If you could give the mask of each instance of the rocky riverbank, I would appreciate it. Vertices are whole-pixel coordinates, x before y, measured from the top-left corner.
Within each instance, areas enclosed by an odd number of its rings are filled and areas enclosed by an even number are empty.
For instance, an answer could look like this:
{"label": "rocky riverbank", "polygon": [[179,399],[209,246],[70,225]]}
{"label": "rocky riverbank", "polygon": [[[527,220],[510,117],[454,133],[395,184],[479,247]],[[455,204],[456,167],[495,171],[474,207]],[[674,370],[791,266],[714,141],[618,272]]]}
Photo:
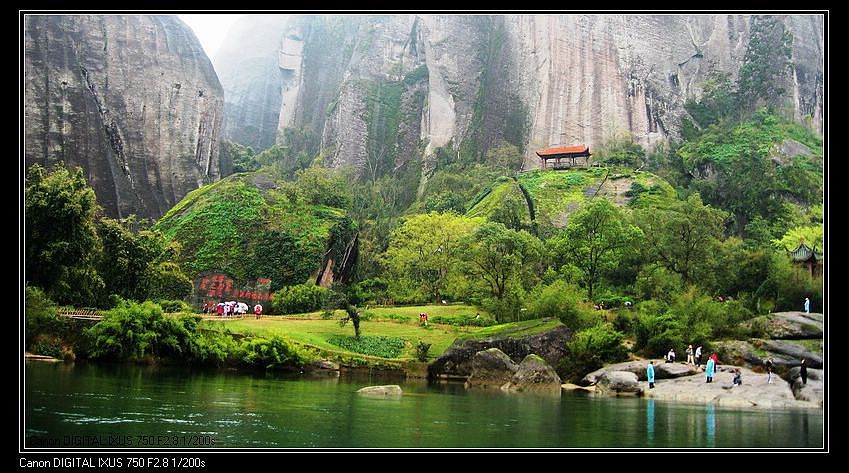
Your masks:
{"label": "rocky riverbank", "polygon": [[[654,389],[649,388],[644,374],[648,360],[610,365],[587,376],[581,381],[588,386],[562,385],[564,391],[576,390],[603,395],[636,395],[654,399],[696,404],[712,404],[722,406],[744,408],[821,408],[823,404],[822,370],[809,368],[807,384],[803,385],[797,369],[791,370],[790,384],[775,374],[772,378],[773,383],[769,383],[767,374],[757,372],[745,367],[721,365],[712,383],[707,383],[704,373],[685,363],[667,364],[655,359],[657,378]],[[738,368],[742,371],[743,386],[732,386],[733,372]]]}

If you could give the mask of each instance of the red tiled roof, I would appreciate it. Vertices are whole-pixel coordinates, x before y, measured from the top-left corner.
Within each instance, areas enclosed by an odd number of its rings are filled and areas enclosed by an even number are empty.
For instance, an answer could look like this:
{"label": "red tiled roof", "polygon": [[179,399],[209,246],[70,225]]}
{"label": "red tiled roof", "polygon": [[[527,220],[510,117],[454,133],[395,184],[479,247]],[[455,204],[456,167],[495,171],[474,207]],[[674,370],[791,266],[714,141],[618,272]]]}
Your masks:
{"label": "red tiled roof", "polygon": [[536,154],[541,157],[548,156],[552,156],[560,154],[590,154],[589,149],[587,145],[581,144],[582,145],[570,146],[555,146],[551,147],[541,150],[536,151]]}

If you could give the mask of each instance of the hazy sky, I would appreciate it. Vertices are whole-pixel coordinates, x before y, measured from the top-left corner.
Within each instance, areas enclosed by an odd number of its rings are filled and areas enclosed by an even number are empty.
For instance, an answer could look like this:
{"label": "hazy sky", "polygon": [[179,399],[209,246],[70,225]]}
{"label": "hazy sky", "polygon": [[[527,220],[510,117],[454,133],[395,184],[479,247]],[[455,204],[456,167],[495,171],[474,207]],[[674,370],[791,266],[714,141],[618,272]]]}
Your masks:
{"label": "hazy sky", "polygon": [[240,14],[221,14],[207,13],[205,14],[183,14],[177,15],[180,19],[191,27],[201,43],[208,57],[213,60],[231,25],[234,21],[244,15]]}

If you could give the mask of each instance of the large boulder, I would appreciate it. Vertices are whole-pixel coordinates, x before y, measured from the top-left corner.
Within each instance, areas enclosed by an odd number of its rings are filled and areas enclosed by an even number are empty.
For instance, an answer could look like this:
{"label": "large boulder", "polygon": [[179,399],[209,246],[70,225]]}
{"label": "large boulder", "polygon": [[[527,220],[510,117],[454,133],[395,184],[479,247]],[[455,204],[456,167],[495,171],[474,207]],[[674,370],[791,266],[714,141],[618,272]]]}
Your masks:
{"label": "large boulder", "polygon": [[536,354],[546,361],[549,365],[556,366],[566,354],[565,349],[566,344],[571,338],[572,332],[564,325],[556,321],[548,319],[542,319],[539,323],[552,325],[551,329],[529,335],[506,334],[479,340],[457,340],[439,357],[428,367],[429,377],[465,378],[471,375],[472,369],[472,359],[478,352],[492,348],[497,348],[518,363],[531,353]]}
{"label": "large boulder", "polygon": [[790,312],[778,312],[754,319],[750,324],[762,324],[765,336],[772,339],[801,339],[822,338],[823,334],[823,315],[818,313]]}
{"label": "large boulder", "polygon": [[[643,395],[649,398],[695,404],[710,404],[738,408],[762,408],[773,409],[796,408],[815,408],[822,406],[816,402],[811,402],[800,397],[795,397],[788,384],[779,379],[773,378],[773,383],[768,383],[768,375],[761,373],[757,373],[744,367],[737,367],[732,365],[723,365],[724,369],[716,373],[712,383],[706,383],[705,373],[659,381],[653,389],[645,388]],[[741,370],[743,385],[733,386],[732,381],[736,368]],[[808,385],[812,383],[809,377]]]}
{"label": "large boulder", "polygon": [[772,357],[778,373],[784,375],[788,369],[798,365],[803,357],[809,360],[809,367],[822,368],[822,354],[810,350],[799,344],[783,341],[752,339],[751,342],[737,340],[717,342],[713,343],[720,357],[720,362],[747,366],[763,371],[765,361],[770,357]]}
{"label": "large boulder", "polygon": [[793,343],[778,341],[767,341],[763,343],[762,348],[773,353],[778,354],[781,358],[781,365],[795,365],[800,363],[801,359],[807,359],[809,367],[816,368],[822,368],[822,359],[820,355],[811,351],[800,345]]}
{"label": "large boulder", "polygon": [[807,401],[815,403],[822,408],[823,405],[823,370],[808,368],[807,383],[803,384],[800,374],[800,369],[798,366],[790,369],[787,376],[794,396],[797,400]]}
{"label": "large boulder", "polygon": [[518,365],[514,362],[504,353],[496,348],[492,348],[476,353],[472,360],[472,372],[465,384],[468,389],[473,387],[484,388],[495,386],[500,387],[510,382],[514,375],[518,370]]}
{"label": "large boulder", "polygon": [[508,391],[550,392],[558,395],[561,391],[561,381],[555,370],[540,357],[532,353],[524,358],[509,383],[506,387]]}
{"label": "large boulder", "polygon": [[[641,381],[646,381],[646,370],[649,360],[637,360],[609,365],[587,374],[579,383],[584,386],[594,385],[604,373],[614,371],[622,371],[634,373]],[[697,373],[696,367],[685,363],[666,363],[662,360],[654,360],[655,374],[656,379],[665,379],[691,375]]]}
{"label": "large boulder", "polygon": [[380,386],[370,386],[359,389],[357,393],[364,396],[379,398],[398,398],[402,396],[402,389],[397,385],[384,385]]}
{"label": "large boulder", "polygon": [[602,374],[599,378],[596,384],[597,392],[604,394],[627,395],[631,394],[636,395],[642,394],[643,389],[639,384],[636,373],[624,371],[609,371]]}

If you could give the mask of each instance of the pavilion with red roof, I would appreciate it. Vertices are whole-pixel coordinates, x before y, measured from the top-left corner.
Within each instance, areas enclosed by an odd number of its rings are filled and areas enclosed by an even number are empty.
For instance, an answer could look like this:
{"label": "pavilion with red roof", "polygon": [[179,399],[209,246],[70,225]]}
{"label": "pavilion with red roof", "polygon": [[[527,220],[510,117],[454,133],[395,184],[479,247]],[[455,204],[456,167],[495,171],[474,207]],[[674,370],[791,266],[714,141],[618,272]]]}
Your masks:
{"label": "pavilion with red roof", "polygon": [[581,144],[574,146],[563,146],[557,145],[549,147],[545,149],[536,151],[536,154],[542,159],[542,169],[546,169],[548,160],[555,159],[554,169],[567,167],[561,163],[561,159],[567,159],[571,160],[569,167],[576,165],[576,159],[583,157],[585,166],[589,166],[589,158],[591,155],[588,145]]}

